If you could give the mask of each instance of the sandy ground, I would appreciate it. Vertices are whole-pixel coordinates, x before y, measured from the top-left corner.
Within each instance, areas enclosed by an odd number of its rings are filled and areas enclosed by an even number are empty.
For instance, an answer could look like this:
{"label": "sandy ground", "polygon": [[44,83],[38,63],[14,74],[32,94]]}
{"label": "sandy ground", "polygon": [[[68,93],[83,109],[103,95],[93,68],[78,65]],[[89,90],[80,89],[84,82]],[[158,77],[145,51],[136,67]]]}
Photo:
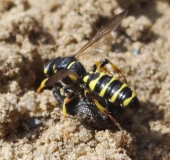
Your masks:
{"label": "sandy ground", "polygon": [[[5,0],[1,0],[0,3],[0,159],[11,160],[15,159],[32,160],[56,159],[85,160],[108,160],[112,159],[121,160],[129,159],[140,160],[166,160],[170,159],[170,75],[170,7],[168,1],[162,1],[132,0],[127,2],[127,0],[97,0],[64,1],[56,0],[17,0],[13,1]],[[91,36],[106,22],[112,17],[125,9],[129,10],[128,16],[123,21],[121,25],[113,35],[111,50],[105,54],[98,54],[95,60],[101,60],[104,58],[108,58],[121,68],[127,79],[130,87],[135,90],[141,103],[141,107],[138,112],[132,115],[125,115],[131,117],[131,123],[123,123],[126,134],[124,142],[122,144],[122,132],[109,130],[96,130],[88,126],[83,125],[74,117],[70,116],[65,119],[50,90],[45,90],[40,94],[36,93],[37,88],[44,77],[43,72],[43,65],[49,60],[59,56],[64,56],[73,54],[84,45]],[[94,61],[94,57],[89,55],[85,58],[83,57],[81,61],[85,66],[89,70]]]}

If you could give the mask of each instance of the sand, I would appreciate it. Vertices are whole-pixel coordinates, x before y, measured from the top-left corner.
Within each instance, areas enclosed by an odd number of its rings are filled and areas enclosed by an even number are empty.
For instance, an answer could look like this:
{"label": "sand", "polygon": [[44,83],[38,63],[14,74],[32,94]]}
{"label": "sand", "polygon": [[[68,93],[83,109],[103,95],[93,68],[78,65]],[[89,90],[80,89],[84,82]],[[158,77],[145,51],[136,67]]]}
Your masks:
{"label": "sand", "polygon": [[[131,1],[122,0],[117,1],[109,0],[63,1],[57,0],[1,0],[0,3],[0,159],[5,160],[21,159],[26,160],[58,160],[62,159],[79,160],[109,160],[113,159],[118,160],[126,160],[130,159],[137,160],[166,160],[170,159],[170,75],[170,10],[169,1],[150,1],[144,0],[139,1],[135,0]],[[51,90],[44,90],[40,95],[35,91],[44,78],[43,69],[44,64],[55,57],[72,55],[82,47],[97,31],[101,26],[108,22],[110,18],[119,13],[124,9],[128,9],[129,13],[122,23],[112,36],[111,49],[106,53],[100,53],[96,56],[90,55],[80,57],[80,60],[89,71],[95,60],[101,61],[105,58],[109,59],[119,67],[127,78],[128,84],[137,94],[141,104],[141,108],[134,114],[128,113],[125,116],[131,120],[131,123],[124,123],[123,126],[125,135],[122,139],[122,132],[118,130],[98,130],[80,123],[76,117],[70,116],[66,119],[53,96]]]}

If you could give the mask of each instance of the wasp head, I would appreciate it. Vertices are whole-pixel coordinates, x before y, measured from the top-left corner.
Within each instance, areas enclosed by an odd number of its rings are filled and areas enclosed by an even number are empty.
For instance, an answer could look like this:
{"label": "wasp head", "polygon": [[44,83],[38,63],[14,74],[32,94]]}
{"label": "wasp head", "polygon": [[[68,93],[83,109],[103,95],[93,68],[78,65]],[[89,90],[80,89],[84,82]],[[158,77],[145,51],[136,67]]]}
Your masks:
{"label": "wasp head", "polygon": [[61,63],[62,59],[61,57],[57,57],[57,58],[51,60],[44,65],[44,74],[48,77],[53,75],[57,70],[56,71],[56,66]]}
{"label": "wasp head", "polygon": [[76,59],[72,56],[68,57],[58,57],[49,61],[49,63],[48,61],[44,67],[44,74],[48,77],[49,77],[56,73],[57,71],[69,69],[67,67],[69,66],[71,62],[76,61]]}

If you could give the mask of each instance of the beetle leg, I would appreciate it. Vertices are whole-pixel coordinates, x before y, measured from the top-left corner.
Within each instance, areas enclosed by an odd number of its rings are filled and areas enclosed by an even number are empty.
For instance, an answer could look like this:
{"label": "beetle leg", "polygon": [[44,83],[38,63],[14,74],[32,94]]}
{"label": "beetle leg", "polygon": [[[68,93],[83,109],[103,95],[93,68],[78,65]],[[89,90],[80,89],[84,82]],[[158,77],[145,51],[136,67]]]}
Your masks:
{"label": "beetle leg", "polygon": [[55,87],[52,88],[52,89],[54,97],[57,101],[60,107],[61,109],[62,107],[62,106],[65,96],[61,95],[60,89]]}

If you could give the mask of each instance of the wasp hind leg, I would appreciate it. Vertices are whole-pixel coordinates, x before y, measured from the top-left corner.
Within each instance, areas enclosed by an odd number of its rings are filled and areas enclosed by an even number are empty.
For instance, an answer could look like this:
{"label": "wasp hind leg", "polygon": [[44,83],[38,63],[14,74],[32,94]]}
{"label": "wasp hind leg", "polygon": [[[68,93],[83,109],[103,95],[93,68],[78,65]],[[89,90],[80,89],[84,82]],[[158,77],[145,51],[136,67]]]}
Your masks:
{"label": "wasp hind leg", "polygon": [[95,64],[93,65],[91,70],[94,72],[104,72],[109,74],[112,75],[112,73],[108,71],[108,69],[106,67],[107,64],[110,64],[114,72],[118,74],[120,78],[121,76],[123,78],[123,82],[127,83],[127,82],[126,78],[118,67],[113,63],[107,59],[105,59],[101,62],[95,62]]}
{"label": "wasp hind leg", "polygon": [[123,131],[122,127],[120,125],[113,116],[111,116],[107,110],[101,105],[100,104],[96,99],[94,99],[92,100],[100,111],[110,118],[119,129],[121,131]]}
{"label": "wasp hind leg", "polygon": [[93,66],[92,67],[91,71],[94,72],[106,72],[110,73],[105,66],[106,65],[102,66],[101,67],[101,63],[104,61],[100,62],[95,62]]}

